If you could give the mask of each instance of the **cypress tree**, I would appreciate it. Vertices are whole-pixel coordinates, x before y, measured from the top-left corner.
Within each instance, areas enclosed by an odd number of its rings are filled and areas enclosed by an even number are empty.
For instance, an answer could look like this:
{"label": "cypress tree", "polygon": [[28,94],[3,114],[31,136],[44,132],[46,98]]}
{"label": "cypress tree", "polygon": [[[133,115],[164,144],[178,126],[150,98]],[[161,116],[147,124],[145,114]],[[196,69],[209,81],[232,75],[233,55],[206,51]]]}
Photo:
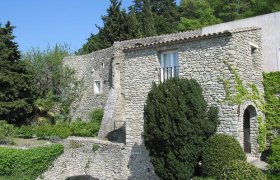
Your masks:
{"label": "cypress tree", "polygon": [[163,179],[173,180],[182,179],[189,179],[193,176],[194,168],[200,155],[203,144],[209,137],[215,133],[218,122],[218,112],[216,108],[208,108],[208,106],[202,95],[202,90],[198,83],[194,80],[174,78],[175,79],[170,79],[159,85],[153,84],[151,91],[149,92],[144,110],[145,117],[144,126],[144,141],[145,145],[149,151],[151,161],[155,168],[155,171],[158,176]]}
{"label": "cypress tree", "polygon": [[33,102],[36,97],[36,90],[32,74],[28,71],[24,62],[19,60],[20,58],[20,54],[17,43],[13,41],[15,37],[13,33],[14,26],[10,26],[12,25],[8,21],[4,28],[0,26],[0,120],[6,120],[12,123],[24,123],[24,120],[27,120],[28,117],[32,115],[33,109]]}
{"label": "cypress tree", "polygon": [[178,31],[176,29],[179,19],[179,15],[175,0],[151,0],[151,9],[153,13],[155,21],[155,27],[158,35],[163,34],[165,34],[174,32]]}
{"label": "cypress tree", "polygon": [[153,36],[157,34],[156,31],[154,20],[153,14],[151,10],[151,5],[150,0],[143,0],[143,7],[140,18],[141,25],[142,23],[141,30],[142,32],[144,37]]}

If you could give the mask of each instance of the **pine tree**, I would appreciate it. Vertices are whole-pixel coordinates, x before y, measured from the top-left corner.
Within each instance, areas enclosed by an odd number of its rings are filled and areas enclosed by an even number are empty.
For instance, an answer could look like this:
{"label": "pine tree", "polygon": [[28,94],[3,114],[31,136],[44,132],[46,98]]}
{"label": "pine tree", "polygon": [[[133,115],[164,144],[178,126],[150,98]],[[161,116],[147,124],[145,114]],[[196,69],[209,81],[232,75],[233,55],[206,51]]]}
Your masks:
{"label": "pine tree", "polygon": [[17,43],[13,41],[15,37],[13,33],[14,26],[10,26],[12,25],[8,21],[4,28],[0,26],[0,120],[6,120],[13,123],[22,123],[32,114],[33,110],[33,102],[36,97],[36,90],[32,74],[28,71],[24,62],[20,61],[20,54]]}

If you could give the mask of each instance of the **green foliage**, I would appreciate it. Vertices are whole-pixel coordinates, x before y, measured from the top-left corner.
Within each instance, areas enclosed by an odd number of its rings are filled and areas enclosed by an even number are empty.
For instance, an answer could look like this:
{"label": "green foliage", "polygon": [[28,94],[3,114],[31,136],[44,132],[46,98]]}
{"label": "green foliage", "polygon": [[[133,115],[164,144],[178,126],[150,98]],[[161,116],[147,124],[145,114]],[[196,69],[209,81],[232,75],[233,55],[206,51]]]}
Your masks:
{"label": "green foliage", "polygon": [[[276,129],[280,129],[280,95],[279,97],[280,91],[280,80],[279,82],[280,76],[280,71],[276,72],[266,73],[263,74],[264,81],[263,81],[265,93],[266,107],[266,122],[268,130],[272,134]],[[270,136],[271,139],[274,139],[272,138],[274,137]]]}
{"label": "green foliage", "polygon": [[90,115],[88,116],[90,116],[90,120],[93,121],[97,122],[97,123],[101,124],[102,118],[103,118],[104,110],[100,108],[96,108],[98,109],[94,109],[91,113],[90,111]]}
{"label": "green foliage", "polygon": [[15,149],[0,147],[0,176],[11,176],[16,177],[22,179],[27,179],[29,180],[36,179],[38,175],[44,172],[59,155],[63,153],[63,146],[58,144],[54,144],[54,145],[38,147],[27,150]]}
{"label": "green foliage", "polygon": [[279,137],[273,141],[271,146],[272,152],[271,156],[268,159],[268,163],[269,175],[269,179],[273,179],[274,180],[279,179],[280,175],[280,137]]}
{"label": "green foliage", "polygon": [[266,180],[266,176],[265,175],[261,170],[245,161],[237,160],[232,160],[225,164],[221,171],[220,169],[220,174],[218,177],[218,179],[227,180],[238,179],[243,180],[241,179],[252,180]]}
{"label": "green foliage", "polygon": [[[28,63],[28,67],[35,75],[35,80],[37,85],[40,92],[40,97],[34,102],[36,109],[37,114],[36,115],[38,121],[44,117],[54,124],[55,120],[60,121],[65,121],[70,120],[70,106],[73,101],[78,97],[78,93],[82,87],[82,82],[78,81],[75,77],[75,72],[71,69],[67,67],[63,66],[63,58],[69,55],[69,49],[67,45],[57,45],[53,48],[48,48],[45,52],[34,48],[23,55],[23,60]],[[39,125],[43,122],[38,122]]]}
{"label": "green foliage", "polygon": [[151,91],[149,92],[144,111],[145,116],[144,129],[144,142],[149,152],[151,160],[155,168],[157,175],[163,179],[188,179],[193,175],[194,167],[198,160],[203,144],[209,137],[215,133],[218,122],[218,112],[216,108],[207,108],[207,102],[203,99],[202,90],[199,84],[194,80],[181,79],[177,78],[172,78],[158,85],[153,84]]}
{"label": "green foliage", "polygon": [[17,127],[16,134],[18,137],[27,138],[32,138],[34,134],[34,128],[31,126],[20,126],[22,127],[18,128]]}
{"label": "green foliage", "polygon": [[214,11],[210,6],[207,1],[203,0],[190,1],[188,0],[186,1],[182,1],[181,5],[180,9],[181,8],[183,12],[186,16],[181,17],[181,19],[178,25],[177,29],[180,31],[193,30],[198,29],[202,27],[214,24],[217,24],[222,22],[220,19],[215,17],[213,13],[214,13]]}
{"label": "green foliage", "polygon": [[19,61],[20,55],[17,44],[13,41],[15,37],[13,34],[14,25],[12,27],[8,21],[4,28],[0,26],[0,119],[6,120],[11,123],[19,123],[17,124],[25,123],[32,114],[34,109],[33,108],[33,102],[36,97],[37,91],[34,81],[33,82],[34,77],[32,73],[26,68],[26,63]]}
{"label": "green foliage", "polygon": [[35,131],[36,137],[44,139],[50,138],[48,137],[52,136],[57,136],[63,139],[64,139],[70,136],[71,134],[70,128],[69,124],[65,123],[58,123],[60,124],[52,125],[48,124],[37,126],[34,127]]}
{"label": "green foliage", "polygon": [[14,130],[13,125],[7,124],[7,122],[2,120],[0,120],[0,144],[13,144]]}
{"label": "green foliage", "polygon": [[89,122],[79,121],[74,121],[76,122],[72,122],[70,126],[71,134],[71,135],[75,136],[88,137],[93,137],[97,136],[98,132],[100,128],[100,124],[94,121]]}
{"label": "green foliage", "polygon": [[101,147],[97,144],[93,144],[92,151],[95,152]]}
{"label": "green foliage", "polygon": [[202,165],[203,173],[208,176],[215,177],[219,177],[221,170],[227,162],[233,160],[237,160],[246,161],[246,157],[241,146],[240,145],[237,140],[230,136],[221,134],[216,134],[208,139],[205,144],[203,148],[202,155]]}
{"label": "green foliage", "polygon": [[[266,104],[264,100],[264,97],[259,91],[255,84],[248,84],[249,88],[247,89],[243,83],[243,82],[238,73],[227,61],[224,61],[224,64],[229,67],[228,68],[234,77],[235,84],[232,87],[228,80],[223,80],[223,82],[226,94],[226,98],[225,100],[231,103],[236,104],[240,107],[245,101],[249,101],[253,102],[262,113],[266,113]],[[267,131],[266,122],[264,122],[264,117],[260,115],[258,117],[258,133],[259,131],[258,137],[259,151],[261,152],[265,150],[266,146],[266,139]],[[240,115],[240,113],[238,110],[238,115]]]}

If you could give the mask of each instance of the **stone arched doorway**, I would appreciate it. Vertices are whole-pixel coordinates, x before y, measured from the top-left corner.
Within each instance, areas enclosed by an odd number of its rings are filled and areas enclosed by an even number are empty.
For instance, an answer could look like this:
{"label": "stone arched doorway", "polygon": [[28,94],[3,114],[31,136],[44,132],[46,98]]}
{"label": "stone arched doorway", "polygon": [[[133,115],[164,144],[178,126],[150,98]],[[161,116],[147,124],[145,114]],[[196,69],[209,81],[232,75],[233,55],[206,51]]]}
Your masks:
{"label": "stone arched doorway", "polygon": [[245,109],[243,116],[243,135],[244,151],[247,153],[251,153],[252,149],[251,145],[252,135],[252,122],[256,122],[255,121],[257,117],[256,109],[251,105]]}

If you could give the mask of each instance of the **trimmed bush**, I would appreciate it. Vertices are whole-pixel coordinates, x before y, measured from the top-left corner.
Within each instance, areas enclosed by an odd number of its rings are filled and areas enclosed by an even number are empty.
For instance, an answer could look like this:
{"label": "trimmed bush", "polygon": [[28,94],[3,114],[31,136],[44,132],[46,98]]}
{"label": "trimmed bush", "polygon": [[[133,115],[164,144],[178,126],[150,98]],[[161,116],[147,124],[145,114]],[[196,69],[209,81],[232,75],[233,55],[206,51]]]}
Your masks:
{"label": "trimmed bush", "polygon": [[218,112],[216,108],[208,108],[207,102],[204,100],[201,87],[195,80],[191,80],[176,78],[169,79],[159,85],[153,84],[151,91],[149,92],[144,111],[145,116],[144,127],[144,142],[148,150],[152,164],[154,165],[156,174],[162,179],[174,180],[177,179],[189,179],[193,176],[194,168],[197,163],[199,157],[204,143],[209,137],[215,133],[218,122]]}
{"label": "trimmed bush", "polygon": [[55,144],[54,145],[38,147],[27,150],[15,149],[10,148],[0,147],[0,176],[9,176],[18,177],[18,179],[26,179],[30,180],[35,179],[46,170],[51,164],[59,155],[63,153],[64,149],[63,145]]}
{"label": "trimmed bush", "polygon": [[4,120],[0,120],[0,144],[13,144],[14,130],[14,126],[9,124],[5,121]]}
{"label": "trimmed bush", "polygon": [[265,174],[262,173],[262,171],[247,162],[239,160],[233,160],[229,162],[228,162],[221,171],[219,176],[218,177],[219,180],[230,180],[234,179],[247,180],[266,180],[266,178]]}
{"label": "trimmed bush", "polygon": [[280,175],[280,137],[277,138],[277,139],[272,142],[272,146],[271,147],[272,153],[270,157],[268,157],[268,162],[269,176],[268,174],[269,179],[279,179]]}
{"label": "trimmed bush", "polygon": [[209,176],[214,177],[218,177],[221,171],[221,170],[227,162],[233,160],[237,160],[246,161],[246,156],[242,148],[237,140],[230,136],[222,134],[216,134],[207,140],[203,148],[202,155],[202,164],[203,174]]}

